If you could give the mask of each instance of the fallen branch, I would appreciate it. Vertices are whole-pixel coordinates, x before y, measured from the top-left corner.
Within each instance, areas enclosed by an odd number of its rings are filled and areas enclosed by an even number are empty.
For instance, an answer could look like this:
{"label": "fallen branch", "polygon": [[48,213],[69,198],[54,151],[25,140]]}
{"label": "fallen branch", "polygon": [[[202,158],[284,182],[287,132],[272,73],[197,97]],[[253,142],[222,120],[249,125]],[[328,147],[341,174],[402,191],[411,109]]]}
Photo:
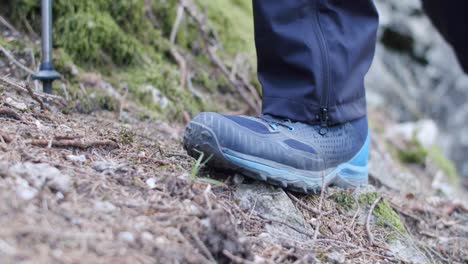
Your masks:
{"label": "fallen branch", "polygon": [[47,147],[49,146],[59,148],[74,148],[81,149],[85,150],[91,148],[105,148],[114,149],[119,147],[117,143],[113,141],[107,140],[101,140],[88,142],[84,142],[77,140],[32,140],[26,143],[29,144],[42,147]]}
{"label": "fallen branch", "polygon": [[183,89],[186,85],[187,67],[187,65],[186,61],[184,58],[178,51],[176,47],[171,47],[170,52],[172,56],[176,61],[179,67],[180,77],[179,79],[181,87],[183,87]]}
{"label": "fallen branch", "polygon": [[2,116],[4,117],[13,119],[21,121],[22,119],[22,117],[14,111],[11,109],[3,107],[4,108],[0,108],[0,117]]}
{"label": "fallen branch", "polygon": [[373,212],[376,206],[380,201],[382,198],[380,195],[373,203],[370,208],[366,220],[366,231],[369,238],[370,244],[372,245],[376,245],[374,239],[374,237],[371,231],[370,226],[370,220]]}
{"label": "fallen branch", "polygon": [[12,142],[14,140],[9,136],[5,134],[1,133],[0,134],[0,139],[4,140],[2,141],[8,144]]}
{"label": "fallen branch", "polygon": [[45,110],[50,111],[50,108],[44,104],[44,103],[34,92],[28,84],[26,84],[25,87],[27,89],[28,93],[31,97],[33,99],[37,102],[38,102],[42,110]]}
{"label": "fallen branch", "polygon": [[234,255],[230,252],[228,250],[224,249],[222,252],[224,256],[225,255],[228,258],[234,263],[241,264],[246,264],[255,263],[253,262],[249,261],[242,258]]}
{"label": "fallen branch", "polygon": [[[44,99],[46,99],[54,101],[60,105],[63,106],[67,106],[66,102],[62,97],[43,93],[35,91],[32,91],[33,94],[38,97]],[[22,92],[30,94],[30,91],[26,88],[10,80],[9,80],[5,77],[0,77],[0,81],[4,83],[10,85],[8,86],[20,92]]]}
{"label": "fallen branch", "polygon": [[3,46],[0,43],[0,50],[12,63],[16,65],[24,71],[31,75],[34,74],[34,71],[33,71],[15,59],[13,55]]}

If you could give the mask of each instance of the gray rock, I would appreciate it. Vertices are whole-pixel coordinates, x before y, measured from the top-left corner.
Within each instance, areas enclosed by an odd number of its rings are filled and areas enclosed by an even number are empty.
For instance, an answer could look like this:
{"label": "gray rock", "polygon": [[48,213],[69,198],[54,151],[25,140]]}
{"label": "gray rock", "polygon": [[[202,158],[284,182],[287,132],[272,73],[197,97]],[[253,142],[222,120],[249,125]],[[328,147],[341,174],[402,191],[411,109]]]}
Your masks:
{"label": "gray rock", "polygon": [[429,148],[435,144],[438,137],[438,129],[437,125],[433,120],[429,119],[424,119],[416,122],[409,122],[397,124],[392,126],[387,129],[385,136],[390,140],[394,139],[402,139],[409,143],[415,137],[425,148]]}
{"label": "gray rock", "polygon": [[21,102],[19,102],[9,97],[8,96],[5,100],[6,103],[11,106],[21,111],[25,111],[27,109],[27,105],[25,103]]}
{"label": "gray rock", "polygon": [[281,243],[281,241],[299,241],[304,242],[310,239],[305,233],[313,233],[310,227],[305,221],[302,214],[297,209],[284,191],[280,188],[276,188],[267,184],[259,182],[251,184],[240,184],[235,193],[235,197],[239,200],[239,204],[242,209],[254,215],[259,215],[261,218],[285,222],[304,232],[299,232],[290,227],[274,221],[266,226],[266,233],[260,236],[266,239],[270,239]]}
{"label": "gray rock", "polygon": [[49,187],[53,190],[58,191],[62,193],[69,193],[71,186],[71,181],[70,177],[62,172],[56,168],[44,163],[39,163],[37,164],[33,163],[28,162],[24,163],[20,163],[16,164],[9,169],[11,173],[20,177],[24,179],[34,188],[39,189],[45,186]]}
{"label": "gray rock", "polygon": [[70,155],[72,154],[66,156],[66,157],[68,160],[78,164],[83,165],[86,161],[86,156],[84,155]]}
{"label": "gray rock", "polygon": [[110,173],[120,172],[124,172],[127,171],[127,166],[126,164],[122,164],[111,161],[95,161],[90,164],[91,168],[99,172]]}
{"label": "gray rock", "polygon": [[155,178],[150,178],[146,180],[145,183],[147,184],[148,188],[153,189],[155,189],[157,186],[157,179]]}
{"label": "gray rock", "polygon": [[111,202],[105,201],[96,201],[94,204],[94,208],[96,211],[109,213],[114,211],[117,209]]}
{"label": "gray rock", "polygon": [[160,90],[155,87],[151,85],[146,85],[141,88],[142,89],[150,93],[151,93],[153,102],[158,105],[161,109],[165,109],[169,104],[170,100],[169,102],[168,98],[161,93]]}
{"label": "gray rock", "polygon": [[130,232],[124,231],[126,232],[120,232],[118,235],[118,239],[123,242],[129,243],[133,243],[135,240],[134,235]]}
{"label": "gray rock", "polygon": [[333,252],[328,254],[327,257],[328,261],[331,263],[340,264],[345,263],[346,258],[344,253],[340,253],[340,252],[335,251]]}
{"label": "gray rock", "polygon": [[[468,177],[468,163],[465,154],[468,149],[468,142],[460,140],[468,129],[468,83],[468,76],[464,74],[452,49],[445,41],[422,10],[421,0],[402,1],[396,0],[377,0],[375,3],[379,12],[381,27],[379,31],[377,49],[373,64],[366,78],[366,84],[370,105],[385,107],[392,117],[400,122],[413,122],[422,118],[435,120],[440,130],[440,136],[435,138],[434,143],[441,146],[447,156],[455,161],[461,174]],[[420,141],[426,144],[425,140]]]}

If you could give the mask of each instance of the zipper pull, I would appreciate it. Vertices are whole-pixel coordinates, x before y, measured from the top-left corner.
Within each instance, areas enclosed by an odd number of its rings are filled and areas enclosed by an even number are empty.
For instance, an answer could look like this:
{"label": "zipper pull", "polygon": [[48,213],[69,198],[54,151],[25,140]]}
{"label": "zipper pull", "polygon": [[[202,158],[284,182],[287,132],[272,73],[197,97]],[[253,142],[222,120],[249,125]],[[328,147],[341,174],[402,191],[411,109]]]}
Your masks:
{"label": "zipper pull", "polygon": [[320,135],[324,136],[325,135],[328,133],[328,119],[329,121],[328,113],[328,109],[326,108],[321,108],[320,117],[320,132],[319,130]]}

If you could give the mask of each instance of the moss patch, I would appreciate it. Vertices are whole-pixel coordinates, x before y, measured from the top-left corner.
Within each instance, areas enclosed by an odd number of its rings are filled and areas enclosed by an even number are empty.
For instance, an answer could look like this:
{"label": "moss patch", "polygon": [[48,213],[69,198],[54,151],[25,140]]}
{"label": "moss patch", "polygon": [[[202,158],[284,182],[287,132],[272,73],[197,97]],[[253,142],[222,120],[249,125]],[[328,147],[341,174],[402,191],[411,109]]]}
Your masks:
{"label": "moss patch", "polygon": [[332,194],[330,198],[334,200],[340,207],[346,211],[349,211],[353,209],[356,203],[355,200],[351,194],[346,191],[342,190],[341,190],[337,192],[333,194]]}
{"label": "moss patch", "polygon": [[404,149],[397,150],[398,159],[405,163],[416,164],[424,164],[425,161],[428,154],[427,151],[421,144],[418,140],[414,138],[407,145]]}
{"label": "moss patch", "polygon": [[[128,98],[164,118],[171,120],[181,120],[187,112],[191,117],[201,111],[238,110],[239,101],[228,87],[228,82],[210,62],[203,51],[204,41],[190,16],[185,16],[177,34],[176,43],[182,54],[190,58],[190,70],[193,86],[196,91],[180,86],[179,67],[170,52],[169,38],[176,15],[177,0],[114,0],[79,1],[55,0],[53,5],[54,19],[54,56],[56,68],[69,83],[69,92],[72,100],[76,100],[78,109],[84,113],[94,111],[98,106],[112,111],[115,106],[109,98],[99,96],[99,100],[85,98],[81,92],[70,91],[80,85],[78,78],[70,73],[70,65],[76,65],[78,72],[97,72],[118,90],[126,83],[128,87]],[[224,48],[219,53],[221,59],[225,54],[231,58],[238,53],[247,54],[251,64],[248,68],[254,69],[255,52],[254,45],[251,0],[223,0],[217,1],[197,0],[201,11],[206,12],[208,16],[207,26],[216,29]],[[40,1],[30,0],[9,0],[7,6],[10,10],[10,20],[14,21],[20,30],[24,24],[23,18],[27,19],[36,32],[40,32]],[[141,88],[149,85],[155,87],[171,102],[168,107],[161,108],[159,104],[154,102],[147,90]],[[237,100],[234,107],[228,99]],[[226,99],[219,99],[225,94],[229,94]],[[59,94],[62,89],[55,89]]]}
{"label": "moss patch", "polygon": [[[376,224],[379,226],[391,229],[391,232],[395,228],[402,233],[406,233],[405,227],[400,218],[398,214],[397,214],[386,200],[382,199],[376,206],[372,214],[376,217]],[[374,192],[363,194],[358,198],[359,204],[366,206],[370,206],[378,198],[378,194]]]}
{"label": "moss patch", "polygon": [[450,183],[455,185],[459,183],[460,178],[457,171],[455,164],[450,160],[446,158],[438,146],[432,146],[428,151],[428,155],[431,160],[435,163],[437,167],[443,171],[448,178],[450,182]]}

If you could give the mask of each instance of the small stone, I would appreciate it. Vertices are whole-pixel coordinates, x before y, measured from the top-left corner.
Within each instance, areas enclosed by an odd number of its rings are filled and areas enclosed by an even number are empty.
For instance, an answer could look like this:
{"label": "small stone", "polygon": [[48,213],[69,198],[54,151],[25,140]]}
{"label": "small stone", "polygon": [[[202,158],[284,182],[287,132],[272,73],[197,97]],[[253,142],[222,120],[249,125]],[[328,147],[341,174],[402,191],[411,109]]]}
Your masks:
{"label": "small stone", "polygon": [[118,239],[121,241],[129,243],[133,243],[135,240],[134,235],[130,232],[124,231],[126,232],[120,232],[118,235]]}
{"label": "small stone", "polygon": [[157,186],[157,180],[154,178],[150,178],[145,181],[147,185],[150,189],[155,189]]}
{"label": "small stone", "polygon": [[96,211],[105,212],[107,213],[115,211],[117,208],[111,203],[107,201],[98,201],[94,203],[94,208]]}
{"label": "small stone", "polygon": [[245,177],[239,174],[236,174],[233,179],[234,183],[237,185],[239,185],[243,183],[245,178],[243,178]]}
{"label": "small stone", "polygon": [[339,264],[345,263],[345,255],[342,253],[338,252],[334,251],[336,252],[329,253],[327,256],[329,262]]}
{"label": "small stone", "polygon": [[71,155],[71,154],[66,156],[68,160],[78,164],[83,165],[86,161],[87,160],[85,155]]}
{"label": "small stone", "polygon": [[5,99],[5,102],[9,105],[17,109],[18,110],[23,111],[27,109],[27,107],[25,103],[16,101],[13,99],[9,97]]}
{"label": "small stone", "polygon": [[56,194],[56,198],[59,200],[63,200],[64,199],[64,195],[60,192],[57,192]]}
{"label": "small stone", "polygon": [[185,199],[183,202],[184,205],[186,209],[189,213],[189,215],[193,216],[197,216],[198,217],[203,216],[203,212],[190,200],[189,199]]}
{"label": "small stone", "polygon": [[151,233],[147,232],[143,232],[141,235],[141,239],[144,241],[153,241],[154,237]]}
{"label": "small stone", "polygon": [[32,199],[37,195],[38,191],[38,190],[29,186],[19,186],[16,188],[16,192],[17,196],[23,200],[28,201]]}
{"label": "small stone", "polygon": [[64,193],[69,193],[71,186],[71,180],[69,176],[65,174],[63,174],[60,170],[45,163],[35,163],[27,162],[25,163],[18,163],[10,168],[10,172],[24,179],[31,185],[37,189],[41,188],[45,185],[49,187],[50,189]]}

